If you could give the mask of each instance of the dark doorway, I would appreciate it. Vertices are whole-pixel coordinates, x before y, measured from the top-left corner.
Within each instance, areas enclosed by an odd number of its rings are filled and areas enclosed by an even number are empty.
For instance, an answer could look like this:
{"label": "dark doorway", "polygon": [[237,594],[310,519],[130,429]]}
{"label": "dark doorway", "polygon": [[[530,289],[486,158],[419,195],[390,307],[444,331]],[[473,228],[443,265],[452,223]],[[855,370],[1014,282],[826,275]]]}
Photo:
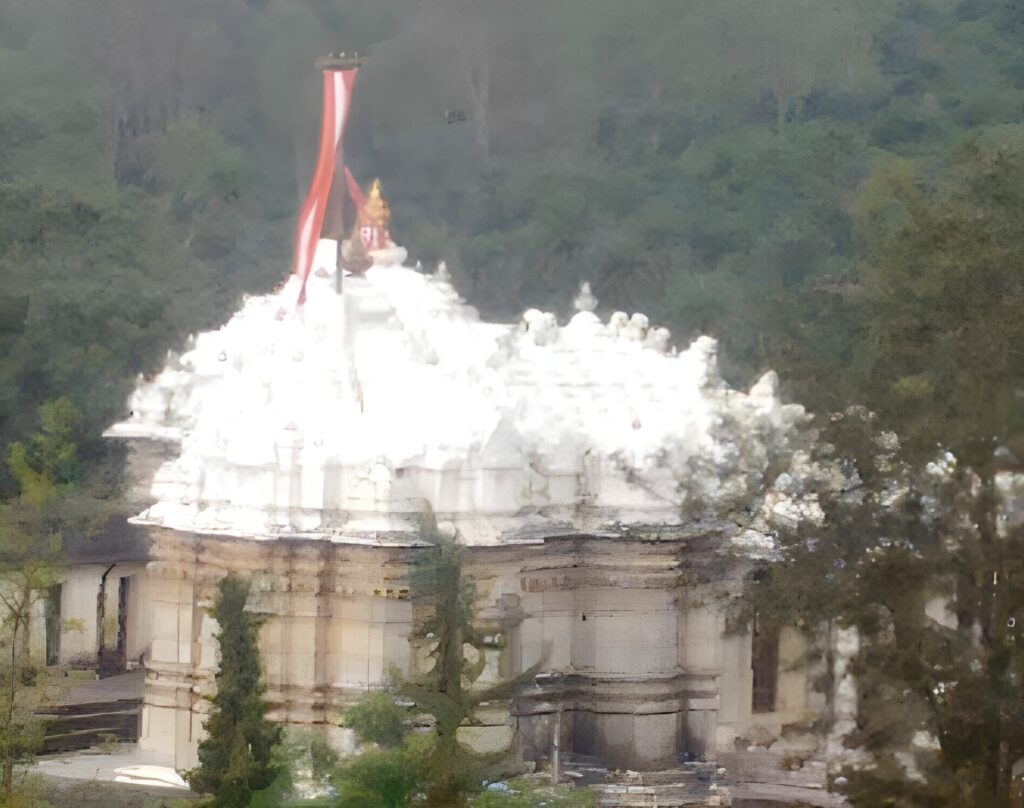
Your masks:
{"label": "dark doorway", "polygon": [[752,643],[752,664],[753,680],[752,709],[755,713],[775,711],[776,707],[779,654],[779,637],[781,628],[778,624],[766,623],[760,620],[755,621]]}
{"label": "dark doorway", "polygon": [[129,592],[131,578],[126,576],[119,579],[118,617],[117,625],[116,652],[120,668],[125,669],[127,654],[127,627]]}
{"label": "dark doorway", "polygon": [[118,605],[116,631],[113,644],[107,634],[106,621],[104,610],[106,603],[106,580],[102,581],[98,597],[99,609],[99,673],[102,678],[126,671],[127,633],[127,624],[130,576],[118,578]]}
{"label": "dark doorway", "polygon": [[45,624],[45,665],[54,666],[60,664],[60,644],[62,625],[61,608],[62,584],[57,584],[48,588],[46,594],[44,602]]}

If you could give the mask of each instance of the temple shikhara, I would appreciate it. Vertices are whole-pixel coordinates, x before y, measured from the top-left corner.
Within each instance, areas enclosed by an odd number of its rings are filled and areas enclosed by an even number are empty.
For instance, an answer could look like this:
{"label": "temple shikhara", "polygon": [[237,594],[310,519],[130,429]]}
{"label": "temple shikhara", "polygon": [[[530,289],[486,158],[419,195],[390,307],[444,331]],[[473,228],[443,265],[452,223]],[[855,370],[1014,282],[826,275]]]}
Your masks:
{"label": "temple shikhara", "polygon": [[[469,548],[469,569],[477,585],[477,619],[496,636],[484,679],[512,676],[541,661],[545,672],[506,704],[493,704],[465,740],[490,749],[514,739],[529,762],[551,758],[557,727],[562,755],[588,756],[613,769],[668,770],[685,760],[708,761],[727,769],[751,749],[809,759],[825,754],[807,728],[823,702],[796,630],[729,625],[729,612],[751,567],[773,553],[772,520],[803,518],[817,506],[795,482],[814,473],[804,443],[804,409],[781,402],[773,373],[744,391],[729,388],[717,371],[715,342],[706,336],[676,349],[667,330],[597,300],[587,285],[575,300],[552,300],[552,311],[526,310],[517,323],[486,322],[460,295],[443,263],[430,272],[407,266],[380,182],[355,179],[344,166],[340,146],[360,58],[342,55],[323,60],[324,104],[319,160],[297,224],[293,273],[276,293],[248,297],[223,328],[198,334],[131,395],[129,415],[106,434],[128,444],[136,524],[149,536],[149,556],[120,575],[131,578],[121,634],[124,664],[146,670],[140,743],[181,769],[194,766],[218,655],[209,608],[218,579],[232,571],[253,580],[250,608],[267,616],[260,640],[273,718],[322,728],[341,747],[350,741],[339,720],[346,706],[381,681],[391,665],[410,675],[425,658],[413,639],[408,567],[423,541],[424,514]],[[68,658],[114,640],[91,636],[60,650]],[[67,584],[64,609],[92,599]],[[836,667],[831,680],[841,688],[845,671]]]}

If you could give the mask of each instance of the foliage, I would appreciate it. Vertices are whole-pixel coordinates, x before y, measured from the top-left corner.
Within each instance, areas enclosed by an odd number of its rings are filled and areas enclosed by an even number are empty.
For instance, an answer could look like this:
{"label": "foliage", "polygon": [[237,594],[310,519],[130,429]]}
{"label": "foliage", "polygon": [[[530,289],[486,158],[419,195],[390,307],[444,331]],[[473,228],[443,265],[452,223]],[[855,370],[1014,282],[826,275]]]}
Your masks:
{"label": "foliage", "polygon": [[14,443],[7,448],[7,464],[20,489],[17,495],[0,504],[0,647],[4,661],[0,668],[0,764],[5,803],[15,805],[19,793],[28,801],[27,791],[15,781],[15,766],[31,764],[42,745],[46,723],[34,714],[51,689],[46,672],[40,670],[30,656],[29,631],[38,603],[61,578],[59,566],[68,533],[89,533],[96,524],[95,502],[76,491],[81,471],[77,446],[79,413],[66,398],[40,406],[40,431],[32,434],[25,443]]}
{"label": "foliage", "polygon": [[823,622],[856,629],[861,643],[853,661],[858,700],[857,729],[846,739],[849,746],[871,752],[878,765],[849,772],[846,793],[854,805],[916,808],[935,805],[1006,806],[1009,768],[1024,752],[1024,690],[1024,651],[1015,617],[1024,611],[1024,589],[1019,585],[1024,555],[1024,529],[1017,527],[989,537],[976,519],[988,494],[975,473],[960,469],[950,453],[923,469],[906,461],[889,438],[878,435],[877,422],[854,410],[833,420],[831,449],[859,459],[858,468],[865,469],[862,484],[852,490],[826,493],[820,499],[823,521],[782,532],[782,562],[770,565],[752,587],[750,607],[769,620],[806,627],[830,651],[830,641],[817,631]]}
{"label": "foliage", "polygon": [[345,712],[345,726],[354,730],[362,741],[377,744],[382,747],[391,748],[399,745],[405,736],[408,711],[395,704],[394,698],[387,690],[369,692]]}
{"label": "foliage", "polygon": [[[338,794],[338,807],[403,806],[413,793],[424,806],[462,806],[486,783],[504,779],[520,770],[510,750],[489,754],[476,753],[458,740],[459,727],[476,724],[475,708],[482,702],[507,698],[537,671],[535,666],[521,675],[486,687],[478,683],[486,662],[484,650],[488,644],[473,624],[475,588],[471,579],[462,574],[463,550],[454,540],[443,536],[432,523],[424,527],[423,534],[433,542],[431,547],[418,551],[411,577],[418,640],[426,644],[434,664],[428,672],[408,681],[394,675],[386,690],[368,694],[347,711],[344,723],[355,730],[361,742],[376,745],[343,762],[333,778]],[[428,732],[411,731],[409,717],[417,709],[434,719]],[[409,707],[397,703],[396,695],[409,699]]]}
{"label": "foliage", "polygon": [[247,808],[316,808],[332,804],[330,781],[338,762],[337,754],[332,750],[322,735],[314,730],[304,730],[288,725],[283,727],[282,740],[273,748],[272,763],[277,774],[274,781],[266,789],[253,793],[247,804]]}
{"label": "foliage", "polygon": [[264,689],[258,646],[259,617],[244,611],[250,584],[230,574],[219,581],[217,598],[211,613],[220,627],[217,635],[220,651],[220,661],[216,679],[217,689],[206,725],[207,737],[198,745],[199,767],[186,774],[189,784],[196,792],[214,794],[213,806],[226,808],[246,805],[252,794],[270,786],[278,774],[273,750],[281,740],[281,728],[265,719],[266,704],[263,700]]}
{"label": "foliage", "polygon": [[77,432],[81,415],[68,398],[63,397],[55,401],[43,403],[40,408],[41,431],[33,435],[28,446],[16,441],[8,448],[7,461],[11,473],[18,485],[21,498],[30,504],[39,507],[46,505],[52,497],[56,497],[67,490],[79,476],[79,465],[76,448]]}
{"label": "foliage", "polygon": [[911,176],[890,174],[869,188],[860,204],[860,218],[874,231],[863,274],[871,357],[871,389],[880,411],[919,456],[940,442],[962,460],[980,470],[991,458],[994,443],[1024,440],[1024,404],[1017,392],[1024,381],[1024,261],[1017,246],[1023,234],[1017,213],[1023,200],[1018,185],[1024,178],[1024,127],[1008,126],[975,135],[959,151],[938,189],[922,188]]}
{"label": "foliage", "polygon": [[333,805],[337,808],[401,808],[407,804],[411,794],[421,793],[425,786],[425,777],[428,770],[427,762],[430,757],[435,739],[431,734],[410,733],[406,735],[401,744],[385,748],[367,749],[343,762],[332,779],[339,795]]}
{"label": "foliage", "polygon": [[345,725],[354,730],[360,742],[371,745],[337,767],[331,778],[339,797],[333,804],[341,808],[358,808],[362,806],[405,806],[410,795],[423,790],[427,759],[434,740],[432,734],[414,733],[409,730],[410,710],[396,703],[393,691],[397,685],[397,677],[392,677],[391,685],[384,690],[367,693],[345,713]]}
{"label": "foliage", "polygon": [[464,806],[469,795],[479,790],[482,783],[504,779],[516,773],[518,769],[510,750],[487,754],[477,753],[459,741],[458,729],[476,724],[475,710],[481,703],[509,698],[525,682],[530,680],[540,668],[539,663],[519,675],[488,686],[474,685],[483,673],[486,663],[485,649],[488,644],[473,622],[475,589],[472,579],[463,575],[464,549],[454,538],[444,536],[434,525],[426,525],[422,534],[432,541],[432,545],[418,552],[411,575],[411,591],[420,615],[416,629],[417,637],[428,645],[434,665],[429,671],[399,685],[396,690],[434,718],[433,740],[425,760],[425,804],[431,806]]}
{"label": "foliage", "polygon": [[[849,795],[856,805],[1005,805],[1011,763],[1024,754],[1021,691],[1024,661],[1014,626],[1024,606],[1019,580],[1024,548],[1020,529],[1003,521],[1008,495],[999,488],[1021,467],[1016,457],[1024,446],[1024,408],[1019,393],[1023,380],[1024,267],[1019,250],[1019,183],[1024,177],[1024,139],[1017,125],[981,130],[957,147],[941,177],[927,182],[907,161],[882,163],[867,180],[851,208],[865,255],[857,273],[858,294],[838,304],[858,327],[850,338],[858,358],[844,369],[845,385],[878,412],[877,420],[835,415],[824,438],[857,465],[863,489],[826,500],[824,524],[784,538],[787,564],[771,569],[758,587],[760,608],[813,626],[815,615],[857,627],[863,639],[856,661],[861,727],[849,741],[875,752],[878,768],[850,776]],[[925,614],[925,605],[934,598],[945,599],[955,614],[942,626]],[[900,460],[877,444],[881,426],[895,430],[903,449]],[[937,741],[937,750],[913,745],[917,732]]]}
{"label": "foliage", "polygon": [[5,808],[56,808],[56,806],[48,800],[49,794],[48,785],[42,775],[25,771],[19,776],[16,790],[12,795],[7,795],[3,804]]}

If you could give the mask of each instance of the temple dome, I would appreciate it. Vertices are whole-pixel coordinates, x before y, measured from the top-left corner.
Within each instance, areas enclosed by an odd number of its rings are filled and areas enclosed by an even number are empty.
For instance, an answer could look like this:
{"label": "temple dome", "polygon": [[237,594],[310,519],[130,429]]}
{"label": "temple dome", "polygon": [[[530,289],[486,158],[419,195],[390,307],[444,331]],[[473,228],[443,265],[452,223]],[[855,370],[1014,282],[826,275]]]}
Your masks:
{"label": "temple dome", "polygon": [[169,356],[165,369],[149,382],[141,379],[130,401],[131,416],[106,434],[180,443],[180,454],[162,466],[153,480],[153,504],[135,520],[185,531],[259,537],[304,536],[350,541],[408,540],[428,510],[471,543],[491,543],[572,532],[603,533],[655,526],[682,532],[741,507],[756,497],[766,471],[793,452],[805,410],[780,402],[773,373],[765,376],[747,394],[729,388],[718,375],[714,340],[702,336],[683,352],[672,350],[666,330],[651,328],[644,315],[615,313],[606,324],[585,307],[562,326],[553,314],[529,309],[518,324],[486,323],[458,297],[445,270],[431,276],[400,266],[374,266],[361,277],[346,277],[338,293],[333,275],[334,242],[321,240],[305,304],[295,310],[296,278],[274,294],[250,297],[224,327],[197,335],[183,354]]}

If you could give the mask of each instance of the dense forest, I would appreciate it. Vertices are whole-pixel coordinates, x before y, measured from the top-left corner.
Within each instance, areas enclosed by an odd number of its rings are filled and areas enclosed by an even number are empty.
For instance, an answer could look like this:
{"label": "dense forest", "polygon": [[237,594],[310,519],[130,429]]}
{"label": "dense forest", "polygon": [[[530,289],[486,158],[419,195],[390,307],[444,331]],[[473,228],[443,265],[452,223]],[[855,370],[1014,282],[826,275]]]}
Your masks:
{"label": "dense forest", "polygon": [[[243,293],[265,292],[289,272],[290,227],[314,157],[319,100],[312,55],[356,47],[371,53],[359,79],[347,142],[348,161],[361,182],[379,175],[394,207],[396,236],[427,266],[447,258],[465,295],[486,314],[513,316],[530,304],[567,313],[573,290],[586,278],[607,307],[641,311],[671,328],[680,346],[699,332],[717,336],[730,380],[744,387],[763,368],[778,368],[792,397],[820,412],[857,402],[892,410],[934,410],[946,426],[986,399],[1001,421],[983,430],[1006,440],[1024,424],[1019,330],[1019,268],[1005,269],[970,309],[961,294],[966,278],[915,249],[917,267],[888,272],[879,253],[905,216],[942,217],[953,206],[998,206],[1012,200],[1024,155],[1024,11],[1010,0],[876,0],[860,2],[789,0],[665,3],[516,3],[227,0],[218,4],[117,0],[78,5],[52,0],[5,0],[0,6],[0,258],[3,269],[0,443],[31,431],[38,402],[68,394],[96,431],[119,415],[133,375],[152,370],[189,332],[225,321]],[[910,224],[924,251],[941,249],[922,220]],[[984,383],[960,385],[955,377],[966,362]],[[1014,217],[985,222],[1006,238]],[[447,124],[447,110],[464,110],[467,121]],[[893,347],[910,330],[916,347]],[[1000,177],[999,186],[976,183],[984,175]]]}
{"label": "dense forest", "polygon": [[[939,720],[944,757],[930,786],[884,787],[905,801],[882,803],[873,783],[860,784],[863,805],[979,805],[1005,791],[1009,762],[1024,752],[1019,677],[1024,675],[1018,610],[1024,609],[1019,532],[1008,534],[996,478],[1024,458],[1024,9],[1018,0],[559,0],[344,0],[0,0],[0,447],[36,439],[40,404],[61,399],[74,406],[81,474],[116,467],[97,435],[121,415],[135,376],[155,371],[189,334],[225,322],[244,294],[264,293],[287,276],[293,221],[314,162],[320,108],[314,56],[344,49],[365,52],[346,138],[346,161],[362,184],[378,176],[393,207],[392,233],[427,269],[446,259],[461,293],[487,316],[512,318],[531,305],[567,316],[580,281],[589,280],[605,312],[638,310],[671,329],[679,348],[700,333],[713,335],[727,379],[743,389],[767,369],[778,370],[786,397],[809,407],[828,446],[856,459],[868,494],[854,517],[824,507],[831,520],[820,538],[831,554],[809,551],[804,536],[781,537],[791,562],[766,579],[762,608],[797,622],[827,616],[859,626],[865,636],[900,635],[900,654],[882,644],[862,659],[865,704],[902,692],[915,721]],[[950,579],[958,598],[960,639],[933,646],[921,621],[878,621],[888,595],[856,572],[878,546],[887,548],[885,582],[904,581],[913,613],[927,581]],[[962,701],[933,699],[929,652],[959,670]],[[877,750],[906,744],[906,739],[869,707],[861,741]],[[947,449],[958,462],[940,492],[920,474]],[[900,446],[879,471],[877,434],[892,429]],[[896,476],[909,492],[897,507],[879,492]],[[10,462],[0,475],[4,496],[25,488]],[[820,589],[825,574],[840,590]]]}

